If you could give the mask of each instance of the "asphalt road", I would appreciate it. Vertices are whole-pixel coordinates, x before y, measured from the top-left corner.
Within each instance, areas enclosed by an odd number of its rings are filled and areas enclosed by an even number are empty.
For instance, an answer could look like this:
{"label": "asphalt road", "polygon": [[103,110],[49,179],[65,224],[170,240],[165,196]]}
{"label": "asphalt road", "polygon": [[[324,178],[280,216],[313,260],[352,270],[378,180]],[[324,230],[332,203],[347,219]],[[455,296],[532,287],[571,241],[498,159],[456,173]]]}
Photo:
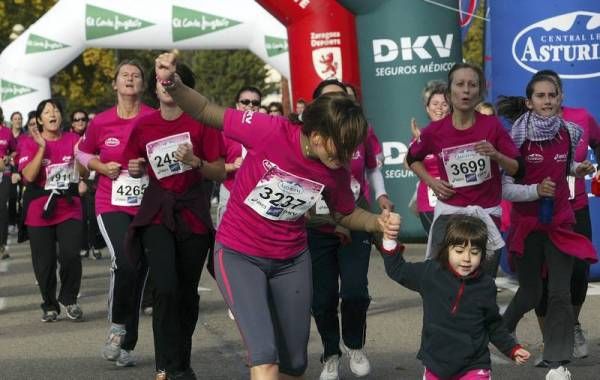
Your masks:
{"label": "asphalt road", "polygon": [[[66,321],[62,314],[57,323],[42,323],[39,292],[34,279],[28,245],[10,245],[11,259],[0,262],[0,369],[0,380],[19,379],[153,379],[154,363],[151,324],[151,317],[141,316],[139,343],[135,351],[138,363],[135,368],[119,368],[101,358],[100,352],[107,330],[106,296],[109,262],[105,251],[103,260],[83,259],[84,272],[81,289],[80,304],[85,312],[85,322]],[[401,287],[386,277],[380,256],[373,251],[370,269],[370,290],[373,300],[369,310],[367,340],[366,346],[373,369],[370,379],[422,379],[422,365],[415,357],[419,345],[422,313],[421,301],[418,295]],[[200,318],[194,335],[192,365],[200,379],[245,379],[249,377],[247,368],[243,364],[244,353],[235,323],[228,318],[225,306],[212,278],[204,273],[201,282]],[[591,354],[588,358],[576,361],[569,367],[575,379],[600,379],[600,324],[598,320],[600,301],[596,295],[590,295],[583,311],[582,322],[588,333]],[[519,368],[496,353],[493,357],[494,379],[543,379],[546,371],[528,364]],[[528,314],[519,325],[518,334],[520,342],[537,354],[541,339],[533,314]],[[309,348],[309,366],[306,379],[318,379],[321,368],[319,361],[320,341],[313,323]],[[406,254],[409,261],[418,261],[423,255],[424,245],[410,245]],[[507,304],[513,293],[506,288],[498,296],[498,303]],[[342,366],[342,379],[353,379],[345,359]],[[600,286],[594,286],[591,293],[599,293]]]}

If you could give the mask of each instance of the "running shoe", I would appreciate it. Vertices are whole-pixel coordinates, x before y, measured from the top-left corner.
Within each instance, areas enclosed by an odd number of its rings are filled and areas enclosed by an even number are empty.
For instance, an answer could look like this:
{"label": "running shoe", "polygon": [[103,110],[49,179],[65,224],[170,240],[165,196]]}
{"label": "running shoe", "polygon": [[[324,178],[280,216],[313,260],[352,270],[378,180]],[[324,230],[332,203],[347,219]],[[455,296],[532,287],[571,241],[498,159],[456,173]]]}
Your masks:
{"label": "running shoe", "polygon": [[579,359],[587,357],[589,353],[589,349],[584,332],[582,329],[580,324],[576,324],[574,327],[574,342],[573,357]]}
{"label": "running shoe", "polygon": [[87,250],[82,250],[84,249],[80,250],[80,257],[85,258],[89,257],[89,251]]}
{"label": "running shoe", "polygon": [[126,332],[125,328],[112,324],[106,342],[101,351],[102,355],[105,359],[110,361],[114,361],[120,358],[122,350],[121,345]]}
{"label": "running shoe", "polygon": [[6,251],[6,247],[4,246],[0,246],[0,258],[1,260],[5,260],[9,258],[10,258],[10,256]]}
{"label": "running shoe", "polygon": [[58,313],[56,311],[52,310],[47,310],[49,311],[44,311],[42,316],[41,321],[46,323],[47,322],[53,322],[57,320]]}
{"label": "running shoe", "polygon": [[168,379],[166,371],[162,370],[160,370],[156,372],[155,376],[155,380],[166,380]]}
{"label": "running shoe", "polygon": [[136,365],[136,361],[131,352],[133,351],[129,350],[120,349],[120,353],[116,361],[116,366],[121,367],[131,367]]}
{"label": "running shoe", "polygon": [[145,308],[144,306],[142,311],[144,315],[148,316],[152,316],[153,312],[153,307],[151,306],[146,306]]}
{"label": "running shoe", "polygon": [[342,351],[348,355],[349,359],[349,363],[350,369],[353,374],[358,377],[363,377],[368,375],[371,371],[371,366],[368,358],[364,349],[351,349],[347,347],[343,344],[341,344]]}
{"label": "running shoe", "polygon": [[320,375],[319,380],[339,380],[339,371],[340,359],[338,355],[332,355],[327,358],[324,362],[322,371]]}
{"label": "running shoe", "polygon": [[546,375],[545,379],[548,380],[571,380],[572,378],[571,374],[568,370],[568,369],[562,366],[559,366],[559,367],[555,369],[551,369]]}
{"label": "running shoe", "polygon": [[75,304],[67,305],[65,306],[66,310],[66,314],[68,318],[75,321],[79,321],[83,320],[83,313],[81,308],[76,302]]}

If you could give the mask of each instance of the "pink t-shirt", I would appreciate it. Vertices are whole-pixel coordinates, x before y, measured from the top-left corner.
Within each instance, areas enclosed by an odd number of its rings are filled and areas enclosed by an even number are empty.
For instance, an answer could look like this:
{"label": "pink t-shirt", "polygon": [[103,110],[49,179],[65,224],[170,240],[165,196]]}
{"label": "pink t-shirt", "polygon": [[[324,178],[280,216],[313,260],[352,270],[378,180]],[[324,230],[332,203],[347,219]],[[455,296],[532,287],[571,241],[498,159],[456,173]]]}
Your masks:
{"label": "pink t-shirt", "polygon": [[[600,127],[592,115],[582,108],[563,107],[563,119],[574,123],[581,127],[583,131],[581,138],[577,146],[575,154],[574,161],[580,162],[587,159],[588,146],[595,146],[600,144]],[[585,178],[574,178],[574,193],[575,197],[570,201],[573,210],[579,210],[588,206],[588,198],[585,186]]]}
{"label": "pink t-shirt", "polygon": [[[123,153],[133,126],[137,120],[143,116],[155,111],[152,108],[142,104],[139,112],[137,116],[131,119],[123,119],[118,116],[116,106],[98,114],[90,123],[79,146],[81,152],[100,156],[99,160],[104,163],[113,161],[121,164],[121,170],[127,170],[128,161],[124,159]],[[124,212],[130,215],[136,215],[138,206],[117,206],[111,204],[112,185],[113,181],[109,178],[98,173],[99,177],[95,198],[96,206],[96,215],[109,212]]]}
{"label": "pink t-shirt", "polygon": [[[423,161],[429,153],[436,155],[441,179],[448,182],[448,173],[444,166],[444,162],[442,158],[442,150],[479,142],[485,140],[489,142],[500,152],[510,158],[516,158],[520,155],[511,138],[495,116],[488,116],[475,112],[475,122],[473,126],[465,130],[457,130],[452,123],[452,113],[438,121],[432,122],[422,130],[419,140],[410,146],[409,151],[413,158]],[[455,188],[456,193],[444,202],[454,206],[463,207],[471,205],[479,206],[483,208],[494,207],[500,204],[502,191],[499,165],[493,160],[489,159],[490,165],[490,177],[479,184]],[[460,175],[463,168],[470,171],[470,166],[465,164],[454,168]],[[473,178],[472,173],[468,172],[464,177],[467,182]]]}
{"label": "pink t-shirt", "polygon": [[[16,140],[13,135],[11,129],[6,127],[0,127],[0,159],[2,159],[6,156],[10,155],[11,152],[14,151],[16,144]],[[11,171],[9,165],[6,165],[3,175],[6,176],[11,176]]]}
{"label": "pink t-shirt", "polygon": [[307,247],[304,212],[318,200],[318,189],[322,189],[322,193],[331,210],[344,214],[350,214],[354,208],[354,201],[350,187],[350,174],[344,167],[336,170],[329,169],[319,161],[303,157],[300,139],[301,129],[286,118],[250,112],[238,111],[229,108],[225,113],[224,128],[224,135],[241,143],[248,149],[244,164],[238,171],[227,209],[220,224],[216,239],[225,246],[248,255],[276,259],[292,258]]}
{"label": "pink t-shirt", "polygon": [[[196,156],[206,161],[212,162],[220,158],[225,153],[221,143],[218,130],[204,126],[193,119],[188,115],[184,113],[175,120],[164,120],[158,110],[152,113],[138,118],[131,133],[123,154],[126,161],[141,157],[146,158],[148,174],[152,179],[157,179],[156,175],[150,162],[146,146],[157,140],[183,134],[189,133],[190,141],[193,146],[193,151]],[[158,182],[163,189],[179,194],[184,192],[189,188],[203,180],[201,173],[196,169],[192,169],[161,178]],[[207,227],[189,210],[183,208],[182,215],[192,233],[202,234],[207,232]],[[161,223],[161,216],[157,215],[153,223],[157,224]]]}
{"label": "pink t-shirt", "polygon": [[[417,212],[433,212],[437,201],[437,199],[435,195],[426,184],[424,181],[420,180],[418,183],[417,192]],[[439,171],[437,158],[432,154],[428,154],[423,161],[425,168],[430,175],[435,178],[440,178],[440,173]]]}
{"label": "pink t-shirt", "polygon": [[[533,142],[525,141],[520,149],[525,163],[525,177],[515,183],[527,185],[540,183],[548,176],[556,183],[552,225],[573,224],[575,220],[572,208],[568,204],[569,191],[566,177],[568,152],[570,145],[568,132],[562,127],[559,132],[560,138],[542,142]],[[513,202],[511,216],[511,230],[519,230],[519,224],[537,221],[539,210],[540,200],[526,202]]]}
{"label": "pink t-shirt", "polygon": [[[236,141],[233,140],[226,137],[221,133],[221,137],[222,143],[225,149],[225,163],[233,163],[237,158],[242,156],[242,145]],[[223,181],[223,184],[228,191],[232,191],[235,176],[238,170],[227,173],[227,178]]]}
{"label": "pink t-shirt", "polygon": [[[72,197],[73,202],[70,204],[63,196],[58,199],[53,217],[49,219],[42,218],[43,207],[49,196],[42,196],[31,201],[28,208],[25,224],[29,226],[36,227],[56,225],[69,219],[82,220],[82,211],[79,197]],[[40,170],[38,175],[35,180],[35,184],[43,188],[46,184],[47,174],[51,170],[51,165],[64,164],[75,165],[74,150],[75,146],[81,137],[70,132],[63,132],[61,137],[57,140],[51,141],[46,141],[46,146]],[[31,137],[27,136],[21,140],[17,153],[18,169],[20,173],[32,160],[39,149],[37,144]]]}

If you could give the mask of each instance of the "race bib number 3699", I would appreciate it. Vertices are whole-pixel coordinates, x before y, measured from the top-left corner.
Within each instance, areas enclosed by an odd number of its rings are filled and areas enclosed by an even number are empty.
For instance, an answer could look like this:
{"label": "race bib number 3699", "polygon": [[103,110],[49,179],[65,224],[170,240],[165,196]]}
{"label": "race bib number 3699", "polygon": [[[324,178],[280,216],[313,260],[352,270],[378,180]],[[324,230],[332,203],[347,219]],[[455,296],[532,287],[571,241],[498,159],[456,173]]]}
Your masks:
{"label": "race bib number 3699", "polygon": [[488,180],[492,177],[491,172],[490,157],[479,154],[475,150],[475,145],[480,142],[471,143],[442,149],[441,154],[448,180],[452,187],[457,188],[478,185]]}
{"label": "race bib number 3699", "polygon": [[294,221],[303,216],[317,201],[324,188],[324,185],[314,181],[294,175],[285,171],[270,163],[265,161],[265,166],[268,170],[243,202],[264,218],[272,220]]}

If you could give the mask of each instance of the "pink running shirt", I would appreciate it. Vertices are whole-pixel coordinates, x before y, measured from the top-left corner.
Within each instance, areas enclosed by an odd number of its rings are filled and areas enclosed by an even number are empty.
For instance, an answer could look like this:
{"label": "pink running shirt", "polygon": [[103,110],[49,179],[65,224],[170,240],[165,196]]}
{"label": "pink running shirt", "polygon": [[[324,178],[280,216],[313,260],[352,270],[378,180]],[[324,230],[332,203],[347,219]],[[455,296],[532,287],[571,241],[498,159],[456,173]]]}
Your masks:
{"label": "pink running shirt", "polygon": [[[28,207],[25,224],[33,227],[50,226],[58,224],[70,219],[82,220],[82,211],[79,197],[72,197],[73,203],[69,204],[67,200],[63,197],[58,199],[53,217],[49,219],[42,218],[43,207],[49,196],[42,196],[42,197],[32,200]],[[71,132],[63,132],[62,136],[58,140],[52,141],[46,141],[46,146],[40,170],[35,182],[39,187],[45,187],[48,167],[51,165],[67,163],[75,166],[74,148],[81,137]],[[37,144],[30,136],[26,136],[20,141],[17,153],[18,171],[21,172],[32,160],[39,149]]]}
{"label": "pink running shirt", "polygon": [[[123,119],[118,116],[117,111],[117,107],[115,106],[99,114],[91,121],[79,146],[81,152],[95,155],[99,155],[99,160],[104,163],[111,161],[121,163],[121,170],[126,170],[128,161],[124,159],[123,154],[132,129],[136,121],[143,116],[155,111],[155,110],[141,103],[139,114],[131,119]],[[95,198],[96,206],[96,215],[109,212],[124,212],[130,215],[136,215],[138,206],[117,206],[111,204],[112,184],[113,181],[109,178],[98,173],[99,177]]]}
{"label": "pink running shirt", "polygon": [[[457,130],[452,123],[452,113],[438,121],[432,122],[422,130],[419,140],[410,146],[409,151],[412,157],[422,161],[430,154],[436,155],[441,179],[448,182],[448,174],[444,167],[444,162],[441,154],[443,149],[474,143],[485,140],[491,143],[496,150],[510,158],[517,158],[519,153],[512,140],[499,121],[495,116],[488,116],[475,112],[475,122],[473,126],[465,130]],[[501,185],[500,169],[498,164],[490,158],[491,177],[483,182],[478,184],[464,187],[455,188],[456,193],[444,202],[454,206],[463,207],[474,205],[484,208],[494,207],[500,204],[502,192]]]}
{"label": "pink running shirt", "polygon": [[[294,257],[307,247],[305,220],[302,211],[303,207],[318,199],[314,193],[316,187],[323,188],[322,194],[331,209],[345,215],[350,214],[354,208],[354,201],[350,187],[350,173],[344,168],[333,170],[328,168],[319,161],[303,157],[300,139],[302,129],[285,118],[257,113],[228,109],[225,114],[224,127],[224,135],[243,144],[248,150],[243,167],[238,170],[228,206],[218,230],[216,239],[225,246],[248,255],[274,259],[284,259]],[[279,220],[287,215],[294,215],[291,220]],[[300,213],[299,217],[295,217],[295,213]]]}

